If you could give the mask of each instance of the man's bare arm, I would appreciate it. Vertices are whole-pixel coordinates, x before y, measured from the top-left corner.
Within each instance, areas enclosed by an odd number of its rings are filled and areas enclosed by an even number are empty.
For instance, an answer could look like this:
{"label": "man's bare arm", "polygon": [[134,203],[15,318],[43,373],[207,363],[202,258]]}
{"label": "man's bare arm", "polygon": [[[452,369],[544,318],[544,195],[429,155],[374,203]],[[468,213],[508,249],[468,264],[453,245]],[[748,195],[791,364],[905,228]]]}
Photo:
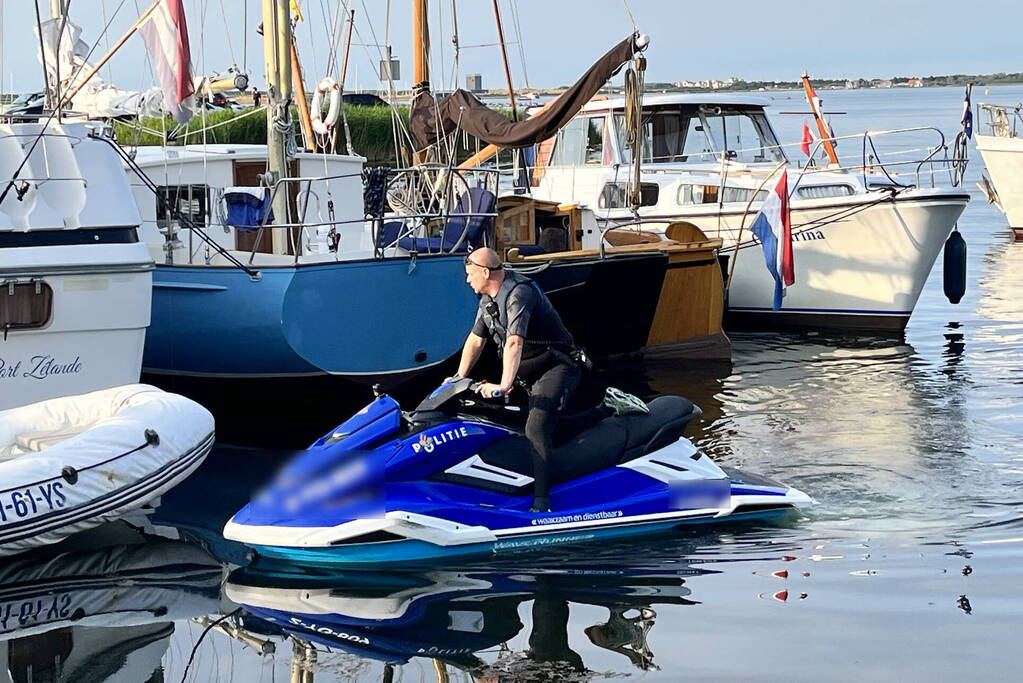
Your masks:
{"label": "man's bare arm", "polygon": [[509,335],[506,341],[503,352],[502,373],[501,381],[499,386],[502,393],[506,394],[513,388],[520,364],[523,345],[523,338],[518,335]]}
{"label": "man's bare arm", "polygon": [[461,355],[457,373],[458,377],[467,377],[472,368],[478,359],[486,342],[486,338],[478,336],[474,333],[470,332],[466,339]]}

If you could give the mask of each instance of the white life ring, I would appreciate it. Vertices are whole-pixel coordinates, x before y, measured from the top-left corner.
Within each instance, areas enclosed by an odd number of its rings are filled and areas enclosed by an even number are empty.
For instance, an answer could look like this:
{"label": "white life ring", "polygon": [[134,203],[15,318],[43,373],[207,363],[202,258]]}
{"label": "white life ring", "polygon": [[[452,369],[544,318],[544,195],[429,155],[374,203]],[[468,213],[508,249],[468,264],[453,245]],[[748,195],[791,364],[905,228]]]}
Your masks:
{"label": "white life ring", "polygon": [[[311,121],[313,129],[317,134],[326,135],[332,130],[338,118],[340,107],[340,89],[334,80],[328,77],[321,80],[316,88],[311,107]],[[330,96],[329,106],[326,116],[323,117],[322,107],[324,95],[329,92]]]}

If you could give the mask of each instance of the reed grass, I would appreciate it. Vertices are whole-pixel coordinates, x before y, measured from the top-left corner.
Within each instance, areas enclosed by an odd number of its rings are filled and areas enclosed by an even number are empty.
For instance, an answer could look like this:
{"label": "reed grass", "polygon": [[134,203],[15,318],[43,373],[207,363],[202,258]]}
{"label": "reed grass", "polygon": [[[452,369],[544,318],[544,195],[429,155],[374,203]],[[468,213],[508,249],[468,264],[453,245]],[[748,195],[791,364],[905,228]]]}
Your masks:
{"label": "reed grass", "polygon": [[[179,134],[174,144],[265,144],[267,139],[266,115],[255,113],[242,117],[252,109],[234,110],[225,109],[195,116]],[[344,110],[355,153],[367,157],[367,163],[373,165],[394,165],[396,160],[390,108],[347,105]],[[114,121],[118,141],[125,147],[163,145],[163,137],[142,129],[170,132],[176,127],[172,118],[144,117],[139,124],[133,121]],[[408,107],[399,107],[399,114],[407,126]],[[345,147],[343,132],[339,132],[338,149],[343,152]],[[293,112],[293,120],[298,121],[297,112]],[[297,122],[294,130],[299,135]]]}
{"label": "reed grass", "polygon": [[[248,108],[241,110],[224,109],[194,116],[173,144],[265,144],[267,137],[266,116]],[[367,165],[398,165],[390,107],[346,105],[344,109],[354,153],[367,157]],[[163,145],[163,136],[147,132],[143,129],[171,132],[176,127],[172,118],[144,117],[141,121],[141,128],[136,121],[115,121],[114,126],[119,143],[125,147]],[[461,161],[476,151],[475,141],[459,139],[456,155]],[[400,106],[397,111],[406,129],[408,124],[408,106]],[[346,151],[343,131],[339,131],[338,152]],[[295,122],[295,133],[299,135],[297,110],[291,114]],[[498,107],[498,111],[510,116],[510,112]]]}

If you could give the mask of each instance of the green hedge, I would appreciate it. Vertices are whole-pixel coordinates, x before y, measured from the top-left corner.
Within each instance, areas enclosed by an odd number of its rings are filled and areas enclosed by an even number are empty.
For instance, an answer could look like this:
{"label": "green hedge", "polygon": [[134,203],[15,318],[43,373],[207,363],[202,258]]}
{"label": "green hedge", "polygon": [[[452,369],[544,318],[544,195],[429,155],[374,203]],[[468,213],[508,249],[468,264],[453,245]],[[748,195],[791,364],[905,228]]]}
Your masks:
{"label": "green hedge", "polygon": [[[204,141],[201,130],[227,121],[231,122],[206,131],[205,141],[209,143],[248,144],[265,144],[267,136],[266,117],[262,114],[252,114],[242,118],[238,116],[251,112],[251,109],[225,110],[194,117],[179,135],[175,144],[198,144]],[[395,164],[395,157],[392,129],[390,107],[369,107],[348,105],[345,110],[354,151],[368,158],[370,164]],[[114,125],[118,141],[125,146],[139,146],[159,145],[163,142],[160,136],[142,131],[132,122],[115,121]],[[144,117],[141,126],[154,130],[174,130],[174,121],[169,118]],[[399,114],[407,123],[408,107],[400,107]],[[346,151],[342,132],[338,141],[339,152]],[[293,111],[296,135],[299,131],[297,112]]]}
{"label": "green hedge", "polygon": [[[396,160],[390,107],[379,106],[373,107],[347,105],[344,110],[347,119],[354,152],[366,157],[369,165],[396,165]],[[174,144],[199,144],[204,141],[201,130],[227,121],[232,121],[206,132],[205,141],[209,143],[248,144],[266,144],[266,117],[262,114],[253,114],[235,121],[231,120],[252,111],[249,107],[243,110],[221,110],[194,117]],[[126,147],[160,145],[163,140],[160,136],[144,132],[133,122],[114,121],[118,142]],[[173,130],[175,123],[169,118],[144,117],[141,126],[153,130]],[[464,147],[460,138],[457,157],[464,159],[475,151],[475,144],[470,148]],[[408,107],[401,106],[398,111],[407,128]],[[339,135],[338,152],[346,152],[342,131]],[[293,111],[296,135],[299,130],[297,111]],[[497,107],[499,111],[510,117],[510,111]]]}

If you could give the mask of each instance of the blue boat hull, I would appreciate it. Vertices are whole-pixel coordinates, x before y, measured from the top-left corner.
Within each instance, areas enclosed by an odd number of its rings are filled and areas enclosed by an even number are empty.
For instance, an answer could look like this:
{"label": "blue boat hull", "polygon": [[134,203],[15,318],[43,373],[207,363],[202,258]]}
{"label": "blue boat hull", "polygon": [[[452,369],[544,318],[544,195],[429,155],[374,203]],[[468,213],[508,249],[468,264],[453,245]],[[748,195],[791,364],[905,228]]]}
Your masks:
{"label": "blue boat hull", "polygon": [[261,269],[258,281],[234,267],[159,266],[154,277],[154,299],[144,358],[144,371],[151,373],[219,377],[289,377],[331,375],[371,378],[414,372],[439,363],[458,352],[474,319],[477,299],[465,284],[462,256],[419,257],[411,270],[409,259],[354,261]]}

